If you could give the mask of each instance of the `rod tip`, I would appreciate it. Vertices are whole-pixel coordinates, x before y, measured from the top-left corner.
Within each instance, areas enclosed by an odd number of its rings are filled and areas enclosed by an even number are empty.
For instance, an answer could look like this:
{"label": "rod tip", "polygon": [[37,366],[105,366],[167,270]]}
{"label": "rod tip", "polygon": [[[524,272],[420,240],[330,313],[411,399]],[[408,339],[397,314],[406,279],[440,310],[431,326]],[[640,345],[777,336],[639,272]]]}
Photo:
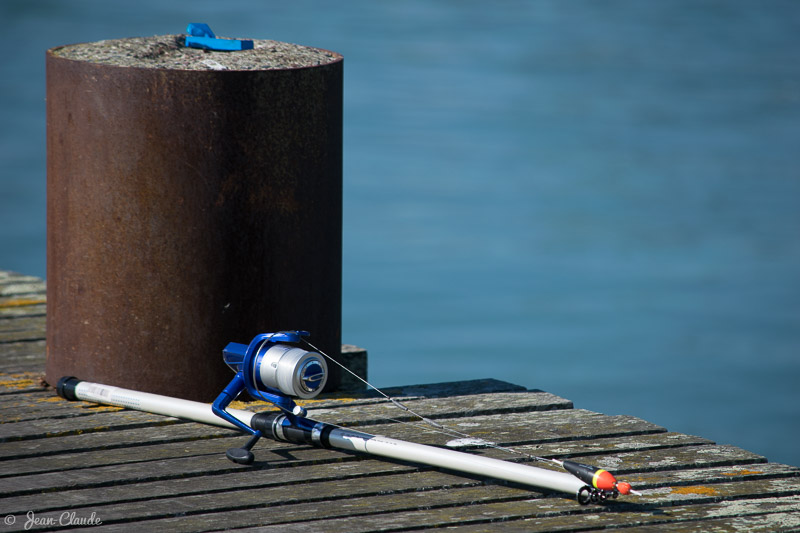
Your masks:
{"label": "rod tip", "polygon": [[630,494],[633,492],[630,484],[626,482],[620,482],[616,483],[616,488],[619,492],[620,494],[625,495]]}

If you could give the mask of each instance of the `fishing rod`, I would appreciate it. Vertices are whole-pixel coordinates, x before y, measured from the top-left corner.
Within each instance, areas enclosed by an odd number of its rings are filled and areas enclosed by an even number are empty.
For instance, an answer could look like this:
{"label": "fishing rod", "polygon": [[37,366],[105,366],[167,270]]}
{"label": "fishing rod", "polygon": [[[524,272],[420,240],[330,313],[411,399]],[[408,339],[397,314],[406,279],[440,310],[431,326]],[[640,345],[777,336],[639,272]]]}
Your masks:
{"label": "fishing rod", "polygon": [[[223,359],[236,375],[212,404],[203,403],[84,381],[74,377],[62,377],[56,389],[60,397],[123,407],[238,430],[250,436],[242,447],[228,449],[225,456],[233,462],[246,465],[254,461],[253,447],[262,436],[273,440],[362,453],[428,465],[574,495],[580,504],[597,503],[626,494],[640,495],[627,482],[619,482],[606,470],[577,462],[533,456],[453,430],[420,415],[357,376],[363,382],[400,408],[412,414],[442,433],[467,437],[461,440],[523,455],[530,459],[564,468],[565,472],[475,455],[451,449],[419,444],[363,432],[307,418],[307,409],[296,404],[293,398],[310,399],[321,393],[327,379],[326,357],[355,376],[352,372],[307,341],[308,332],[297,330],[257,335],[249,344],[230,343],[223,349]],[[255,399],[264,400],[278,407],[279,412],[259,413],[229,408],[229,404],[245,390]],[[307,351],[299,346],[303,342],[317,351]]]}

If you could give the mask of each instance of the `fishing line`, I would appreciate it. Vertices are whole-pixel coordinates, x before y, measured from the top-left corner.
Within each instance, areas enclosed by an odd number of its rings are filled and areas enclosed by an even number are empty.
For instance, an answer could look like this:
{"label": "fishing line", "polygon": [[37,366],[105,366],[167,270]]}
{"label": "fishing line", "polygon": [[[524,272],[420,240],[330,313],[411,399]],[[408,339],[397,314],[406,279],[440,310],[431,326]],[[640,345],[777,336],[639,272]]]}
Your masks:
{"label": "fishing line", "polygon": [[416,423],[389,418],[387,420],[412,426],[416,428],[450,437],[458,437],[469,442],[459,443],[452,441],[447,443],[447,447],[464,447],[472,445],[496,449],[510,454],[524,457],[539,462],[543,462],[563,467],[563,463],[558,460],[537,456],[495,443],[446,426],[420,414],[410,408],[397,399],[390,396],[317,347],[305,338],[302,338],[304,343],[323,356],[330,362],[332,362],[373,390],[400,409],[407,412],[434,429],[429,428]]}
{"label": "fishing line", "polygon": [[450,437],[459,437],[467,442],[460,443],[453,441],[446,443],[448,447],[462,447],[473,445],[499,450],[509,454],[523,457],[533,461],[557,466],[566,470],[580,479],[596,487],[602,485],[624,494],[642,495],[641,493],[632,489],[629,483],[622,482],[618,483],[610,473],[600,468],[567,460],[562,461],[557,459],[538,456],[476,437],[467,433],[448,427],[420,414],[384,392],[311,343],[307,338],[302,337],[302,341],[329,361],[337,365],[400,409],[416,417],[421,421],[431,427],[422,426],[418,423],[399,420],[388,417],[384,419],[418,428]]}

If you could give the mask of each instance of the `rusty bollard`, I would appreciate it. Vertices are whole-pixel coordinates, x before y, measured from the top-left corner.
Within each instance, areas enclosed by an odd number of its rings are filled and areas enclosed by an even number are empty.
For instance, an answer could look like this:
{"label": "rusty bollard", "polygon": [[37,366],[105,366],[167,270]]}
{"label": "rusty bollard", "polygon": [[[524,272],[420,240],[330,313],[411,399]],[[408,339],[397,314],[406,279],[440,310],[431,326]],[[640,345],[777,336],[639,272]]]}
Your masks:
{"label": "rusty bollard", "polygon": [[[247,343],[258,333],[294,329],[310,330],[311,342],[337,359],[341,349],[342,117],[343,63],[341,55],[320,49],[255,39],[253,50],[222,52],[186,48],[183,34],[104,41],[59,47],[47,51],[47,381],[54,385],[63,375],[200,401],[211,401],[232,378],[220,355],[227,342]],[[330,365],[329,391],[340,381],[337,365]]]}

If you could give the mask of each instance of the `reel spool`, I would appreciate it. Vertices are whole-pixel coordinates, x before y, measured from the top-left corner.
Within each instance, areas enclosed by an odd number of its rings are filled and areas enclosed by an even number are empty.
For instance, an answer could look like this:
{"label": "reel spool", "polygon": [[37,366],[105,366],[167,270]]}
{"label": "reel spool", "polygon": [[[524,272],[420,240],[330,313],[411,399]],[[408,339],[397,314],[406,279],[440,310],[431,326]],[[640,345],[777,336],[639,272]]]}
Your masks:
{"label": "reel spool", "polygon": [[[311,352],[279,342],[291,334],[264,334],[257,336],[248,346],[230,342],[222,352],[225,363],[236,372],[243,372],[249,392],[255,397],[260,397],[261,393],[278,394],[305,399],[312,398],[321,392],[327,380],[327,365],[323,357],[315,352]],[[303,332],[297,332],[297,339],[293,334],[288,342],[298,342]],[[263,399],[273,401],[272,397]]]}
{"label": "reel spool", "polygon": [[261,383],[268,388],[277,389],[287,395],[306,399],[313,398],[321,391],[327,380],[327,367],[325,361],[316,353],[285,345],[277,344],[271,346],[261,355],[263,347],[255,357],[255,373],[257,377],[256,384]]}
{"label": "reel spool", "polygon": [[327,380],[327,365],[324,358],[316,352],[309,352],[297,347],[282,343],[297,343],[310,333],[303,331],[268,333],[257,335],[248,345],[229,343],[223,351],[223,360],[237,375],[241,373],[246,389],[254,399],[261,399],[275,404],[282,409],[290,411],[295,407],[291,397],[309,399],[314,397],[322,391]]}
{"label": "reel spool", "polygon": [[257,335],[249,344],[229,343],[223,351],[223,360],[237,374],[212,404],[212,412],[251,435],[250,439],[244,447],[228,449],[227,457],[233,461],[242,464],[251,464],[254,458],[250,450],[262,433],[245,424],[224,409],[245,389],[255,399],[270,402],[285,412],[287,424],[302,424],[306,413],[305,409],[295,404],[292,398],[311,399],[322,391],[327,380],[328,369],[324,357],[318,353],[307,351],[287,343],[298,343],[310,333],[298,330]]}

